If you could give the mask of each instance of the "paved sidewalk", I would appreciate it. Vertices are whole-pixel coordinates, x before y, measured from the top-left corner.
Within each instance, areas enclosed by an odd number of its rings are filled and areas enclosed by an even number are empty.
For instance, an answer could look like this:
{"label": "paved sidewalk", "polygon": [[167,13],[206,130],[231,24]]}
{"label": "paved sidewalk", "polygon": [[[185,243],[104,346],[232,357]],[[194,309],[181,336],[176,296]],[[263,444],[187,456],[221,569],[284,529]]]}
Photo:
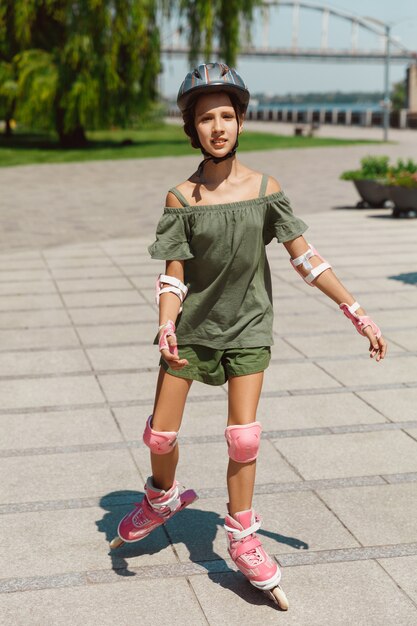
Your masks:
{"label": "paved sidewalk", "polygon": [[[222,520],[225,510],[227,453],[223,434],[227,408],[227,390],[193,383],[181,431],[180,481],[199,492],[200,500],[145,540],[109,554],[108,541],[114,536],[118,520],[140,497],[149,470],[148,451],[140,441],[144,422],[152,407],[158,357],[151,343],[158,314],[153,302],[153,279],[162,266],[147,256],[165,189],[186,175],[196,158],[170,159],[0,169],[0,235],[3,246],[0,273],[0,409],[1,533],[0,624],[18,626],[172,625],[253,626],[278,623],[299,626],[391,625],[406,626],[417,623],[417,335],[417,220],[391,220],[387,209],[363,211],[349,209],[357,200],[351,185],[337,180],[337,172],[355,165],[362,154],[386,151],[386,147],[348,147],[245,154],[241,160],[278,176],[309,226],[308,238],[332,263],[341,280],[380,324],[390,344],[388,360],[378,365],[368,358],[367,344],[327,297],[306,285],[291,268],[284,247],[271,244],[268,249],[274,283],[276,315],[274,356],[267,373],[258,416],[264,427],[254,504],[263,517],[262,541],[283,567],[283,585],[291,603],[289,613],[281,613],[235,571],[227,555]],[[389,147],[394,156],[413,156],[410,143]]]}

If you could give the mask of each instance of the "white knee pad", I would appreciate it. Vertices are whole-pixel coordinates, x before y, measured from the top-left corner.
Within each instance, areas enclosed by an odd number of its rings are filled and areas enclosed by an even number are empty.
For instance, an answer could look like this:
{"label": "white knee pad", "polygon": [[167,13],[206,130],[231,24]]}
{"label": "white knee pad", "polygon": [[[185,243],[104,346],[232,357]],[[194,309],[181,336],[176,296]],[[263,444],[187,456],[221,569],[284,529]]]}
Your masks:
{"label": "white knee pad", "polygon": [[260,442],[262,427],[259,422],[253,422],[253,423],[242,425],[233,425],[226,428],[225,433],[226,441],[227,439],[229,457],[233,460],[240,463],[244,463],[252,461],[256,459],[259,451]]}
{"label": "white knee pad", "polygon": [[154,431],[151,426],[152,416],[151,414],[147,420],[145,429],[143,435],[143,441],[150,449],[154,454],[161,455],[167,454],[171,452],[177,443],[178,432],[162,432]]}

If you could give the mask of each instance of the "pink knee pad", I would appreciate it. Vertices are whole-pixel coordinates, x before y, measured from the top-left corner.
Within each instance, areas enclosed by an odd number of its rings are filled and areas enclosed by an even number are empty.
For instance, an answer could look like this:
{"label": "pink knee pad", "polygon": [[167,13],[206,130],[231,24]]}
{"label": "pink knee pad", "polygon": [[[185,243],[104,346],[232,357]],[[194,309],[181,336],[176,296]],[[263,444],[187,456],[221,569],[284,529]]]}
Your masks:
{"label": "pink knee pad", "polygon": [[176,432],[162,432],[154,431],[151,427],[152,415],[150,415],[147,421],[143,436],[143,441],[151,450],[154,454],[161,455],[170,453],[176,445],[178,433]]}
{"label": "pink knee pad", "polygon": [[259,422],[253,422],[253,423],[242,425],[233,425],[226,428],[225,433],[226,441],[227,439],[229,457],[236,462],[244,463],[256,460],[259,450],[262,427]]}

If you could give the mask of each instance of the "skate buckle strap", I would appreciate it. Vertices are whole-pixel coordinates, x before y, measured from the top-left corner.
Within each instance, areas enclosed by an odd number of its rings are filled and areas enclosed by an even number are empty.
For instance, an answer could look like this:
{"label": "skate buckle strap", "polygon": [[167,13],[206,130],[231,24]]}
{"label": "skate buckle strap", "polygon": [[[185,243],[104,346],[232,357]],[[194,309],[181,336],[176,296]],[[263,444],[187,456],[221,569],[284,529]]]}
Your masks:
{"label": "skate buckle strap", "polygon": [[343,312],[346,317],[351,320],[359,334],[366,336],[364,332],[363,333],[365,327],[370,326],[377,339],[381,337],[381,330],[373,320],[368,316],[360,316],[355,313],[360,308],[360,304],[356,301],[351,305],[347,305],[346,303],[342,303],[338,306]]}
{"label": "skate buckle strap", "polygon": [[[328,269],[331,269],[331,265],[323,258],[311,244],[308,244],[309,248],[305,253],[294,259],[290,259],[291,264],[307,283],[308,284],[313,287],[312,281],[316,278],[323,272]],[[312,256],[316,256],[323,262],[316,267],[313,267],[309,260]],[[305,270],[310,270],[309,274],[305,276],[301,273],[299,267],[301,264]]]}
{"label": "skate buckle strap", "polygon": [[[180,493],[178,487],[173,490],[173,494],[168,498],[162,501],[154,500],[147,500],[152,508],[163,515],[168,515],[176,510],[181,507],[181,502]],[[165,513],[164,509],[168,509]]]}
{"label": "skate buckle strap", "polygon": [[[172,276],[161,274],[157,277],[156,286],[156,291],[155,300],[157,305],[159,305],[159,299],[161,294],[170,292],[175,294],[179,298],[181,305],[179,311],[180,313],[182,310],[182,304],[188,292],[188,286],[184,285],[182,281]],[[161,284],[167,284],[168,286],[162,288]]]}
{"label": "skate buckle strap", "polygon": [[224,526],[225,530],[233,534],[233,540],[240,540],[256,532],[261,526],[261,521],[258,517],[253,525],[245,529],[239,531],[235,528],[225,525]]}

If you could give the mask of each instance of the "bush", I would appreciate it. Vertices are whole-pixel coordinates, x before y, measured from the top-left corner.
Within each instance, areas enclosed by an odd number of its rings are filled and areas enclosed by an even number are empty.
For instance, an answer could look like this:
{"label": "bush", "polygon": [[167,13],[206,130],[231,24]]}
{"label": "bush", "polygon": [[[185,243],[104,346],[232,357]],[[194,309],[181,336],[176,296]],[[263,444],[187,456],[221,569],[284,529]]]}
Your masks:
{"label": "bush", "polygon": [[340,178],[343,180],[368,180],[383,179],[388,175],[389,167],[388,165],[389,161],[389,156],[368,156],[361,159],[361,169],[346,171],[341,174]]}

